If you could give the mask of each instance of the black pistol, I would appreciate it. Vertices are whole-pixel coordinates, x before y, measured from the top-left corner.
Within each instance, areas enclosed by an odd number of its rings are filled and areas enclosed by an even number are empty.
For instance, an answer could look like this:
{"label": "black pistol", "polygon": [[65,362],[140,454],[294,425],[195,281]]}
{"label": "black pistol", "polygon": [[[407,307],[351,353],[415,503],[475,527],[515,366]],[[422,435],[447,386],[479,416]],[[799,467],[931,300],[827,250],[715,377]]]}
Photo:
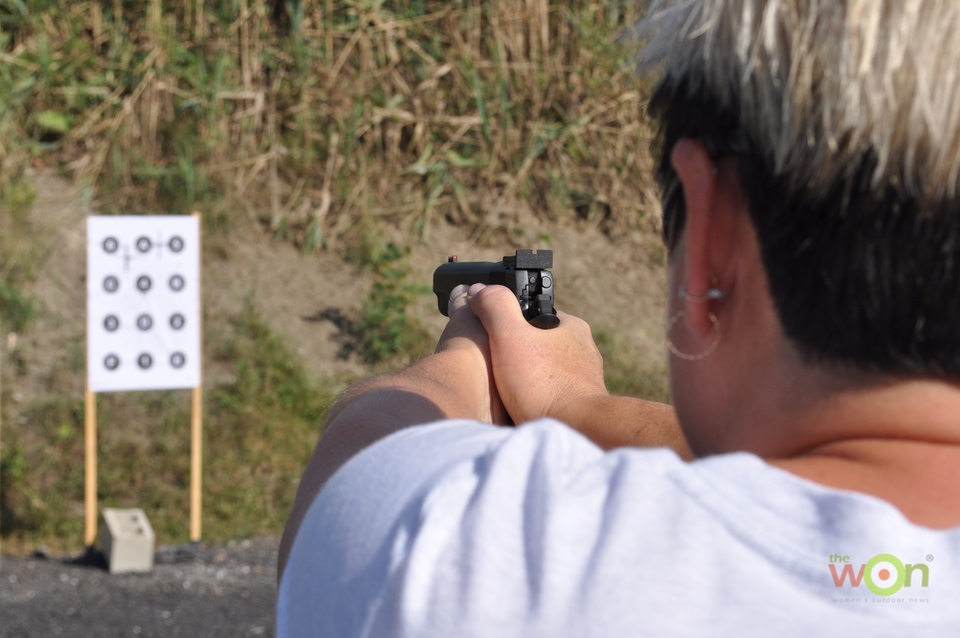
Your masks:
{"label": "black pistol", "polygon": [[460,284],[471,285],[475,283],[505,286],[513,291],[517,298],[524,316],[530,324],[542,329],[549,329],[558,326],[560,321],[554,306],[554,277],[548,269],[553,267],[553,251],[520,249],[514,256],[505,256],[502,262],[459,262],[457,256],[450,257],[447,263],[435,269],[433,289],[438,299],[438,310],[447,317],[450,292]]}

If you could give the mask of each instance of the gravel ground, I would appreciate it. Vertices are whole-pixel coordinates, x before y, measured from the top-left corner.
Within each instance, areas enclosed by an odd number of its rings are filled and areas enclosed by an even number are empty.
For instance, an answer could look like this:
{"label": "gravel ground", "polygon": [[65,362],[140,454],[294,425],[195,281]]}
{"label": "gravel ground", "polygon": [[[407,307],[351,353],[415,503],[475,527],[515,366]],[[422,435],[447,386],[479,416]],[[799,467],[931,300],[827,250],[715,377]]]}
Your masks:
{"label": "gravel ground", "polygon": [[149,573],[110,575],[101,562],[65,557],[3,557],[0,561],[0,637],[37,637],[184,636],[192,638],[211,637],[274,636],[277,539],[231,541],[226,546],[158,548],[153,571]]}

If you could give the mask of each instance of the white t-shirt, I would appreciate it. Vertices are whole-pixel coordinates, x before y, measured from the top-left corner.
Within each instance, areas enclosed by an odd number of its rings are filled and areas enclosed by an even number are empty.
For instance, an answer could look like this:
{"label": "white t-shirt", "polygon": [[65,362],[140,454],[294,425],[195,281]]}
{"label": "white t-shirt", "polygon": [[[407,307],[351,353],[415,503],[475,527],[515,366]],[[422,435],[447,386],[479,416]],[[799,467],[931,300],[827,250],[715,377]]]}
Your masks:
{"label": "white t-shirt", "polygon": [[313,503],[297,535],[279,590],[277,628],[279,636],[435,636],[439,637],[672,636],[960,636],[960,528],[939,532],[911,524],[892,506],[876,498],[817,485],[770,466],[748,453],[729,454],[686,463],[665,449],[621,449],[606,453],[566,425],[544,419],[515,429],[456,420],[430,424],[398,432],[357,455],[332,478]]}

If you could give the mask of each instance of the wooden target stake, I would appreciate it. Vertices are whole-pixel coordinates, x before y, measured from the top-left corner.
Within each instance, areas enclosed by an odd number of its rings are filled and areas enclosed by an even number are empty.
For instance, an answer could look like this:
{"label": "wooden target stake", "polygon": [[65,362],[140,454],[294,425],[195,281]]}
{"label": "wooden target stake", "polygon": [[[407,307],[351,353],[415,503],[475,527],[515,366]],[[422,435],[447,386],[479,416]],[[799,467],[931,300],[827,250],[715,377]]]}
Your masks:
{"label": "wooden target stake", "polygon": [[[2,460],[2,384],[4,352],[5,353],[3,342],[4,339],[2,325],[2,321],[0,321],[0,460]],[[0,541],[0,548],[2,548],[2,541]],[[1,477],[0,481],[2,481]]]}
{"label": "wooden target stake", "polygon": [[[90,388],[90,375],[89,336],[86,341],[86,348],[87,352],[86,361],[87,370],[85,386],[85,418],[84,422],[85,438],[85,529],[84,544],[88,550],[92,549],[95,543],[97,534],[97,446],[96,420],[96,395]],[[86,294],[86,326],[91,312],[89,298]]]}
{"label": "wooden target stake", "polygon": [[94,546],[97,534],[97,442],[96,423],[96,394],[87,388],[85,395],[85,530],[84,545],[89,549]]}
{"label": "wooden target stake", "polygon": [[201,538],[202,473],[202,387],[198,386],[192,390],[191,446],[191,486],[190,509],[190,541],[197,544]]}
{"label": "wooden target stake", "polygon": [[[192,390],[191,441],[191,478],[190,511],[190,540],[194,543],[199,543],[201,536],[202,492],[202,366],[201,368],[201,383]],[[198,305],[202,309],[202,277],[197,279],[198,293]],[[202,272],[202,252],[198,252],[198,272]],[[200,213],[195,211],[194,216],[197,220],[198,228],[202,228]],[[198,236],[202,245],[202,231],[198,231]],[[198,322],[202,321],[202,311],[197,318]],[[202,325],[198,327],[202,336]]]}

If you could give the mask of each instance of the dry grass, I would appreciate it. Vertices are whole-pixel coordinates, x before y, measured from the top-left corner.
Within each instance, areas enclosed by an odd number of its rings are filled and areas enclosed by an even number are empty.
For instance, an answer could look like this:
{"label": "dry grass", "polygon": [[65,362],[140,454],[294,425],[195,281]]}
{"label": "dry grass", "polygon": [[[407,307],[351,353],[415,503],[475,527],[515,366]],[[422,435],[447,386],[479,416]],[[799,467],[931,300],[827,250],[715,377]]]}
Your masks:
{"label": "dry grass", "polygon": [[[542,0],[299,0],[237,0],[217,4],[189,0],[78,2],[45,15],[7,16],[9,40],[3,53],[9,84],[32,82],[31,89],[13,101],[26,133],[58,151],[67,169],[97,186],[102,204],[109,208],[177,209],[208,199],[247,203],[271,228],[312,249],[338,239],[363,215],[420,235],[437,219],[479,225],[494,211],[521,201],[550,219],[572,214],[624,230],[657,210],[649,179],[643,89],[630,80],[629,49],[615,43],[616,32],[635,18],[634,3]],[[32,112],[59,115],[42,123]]]}

